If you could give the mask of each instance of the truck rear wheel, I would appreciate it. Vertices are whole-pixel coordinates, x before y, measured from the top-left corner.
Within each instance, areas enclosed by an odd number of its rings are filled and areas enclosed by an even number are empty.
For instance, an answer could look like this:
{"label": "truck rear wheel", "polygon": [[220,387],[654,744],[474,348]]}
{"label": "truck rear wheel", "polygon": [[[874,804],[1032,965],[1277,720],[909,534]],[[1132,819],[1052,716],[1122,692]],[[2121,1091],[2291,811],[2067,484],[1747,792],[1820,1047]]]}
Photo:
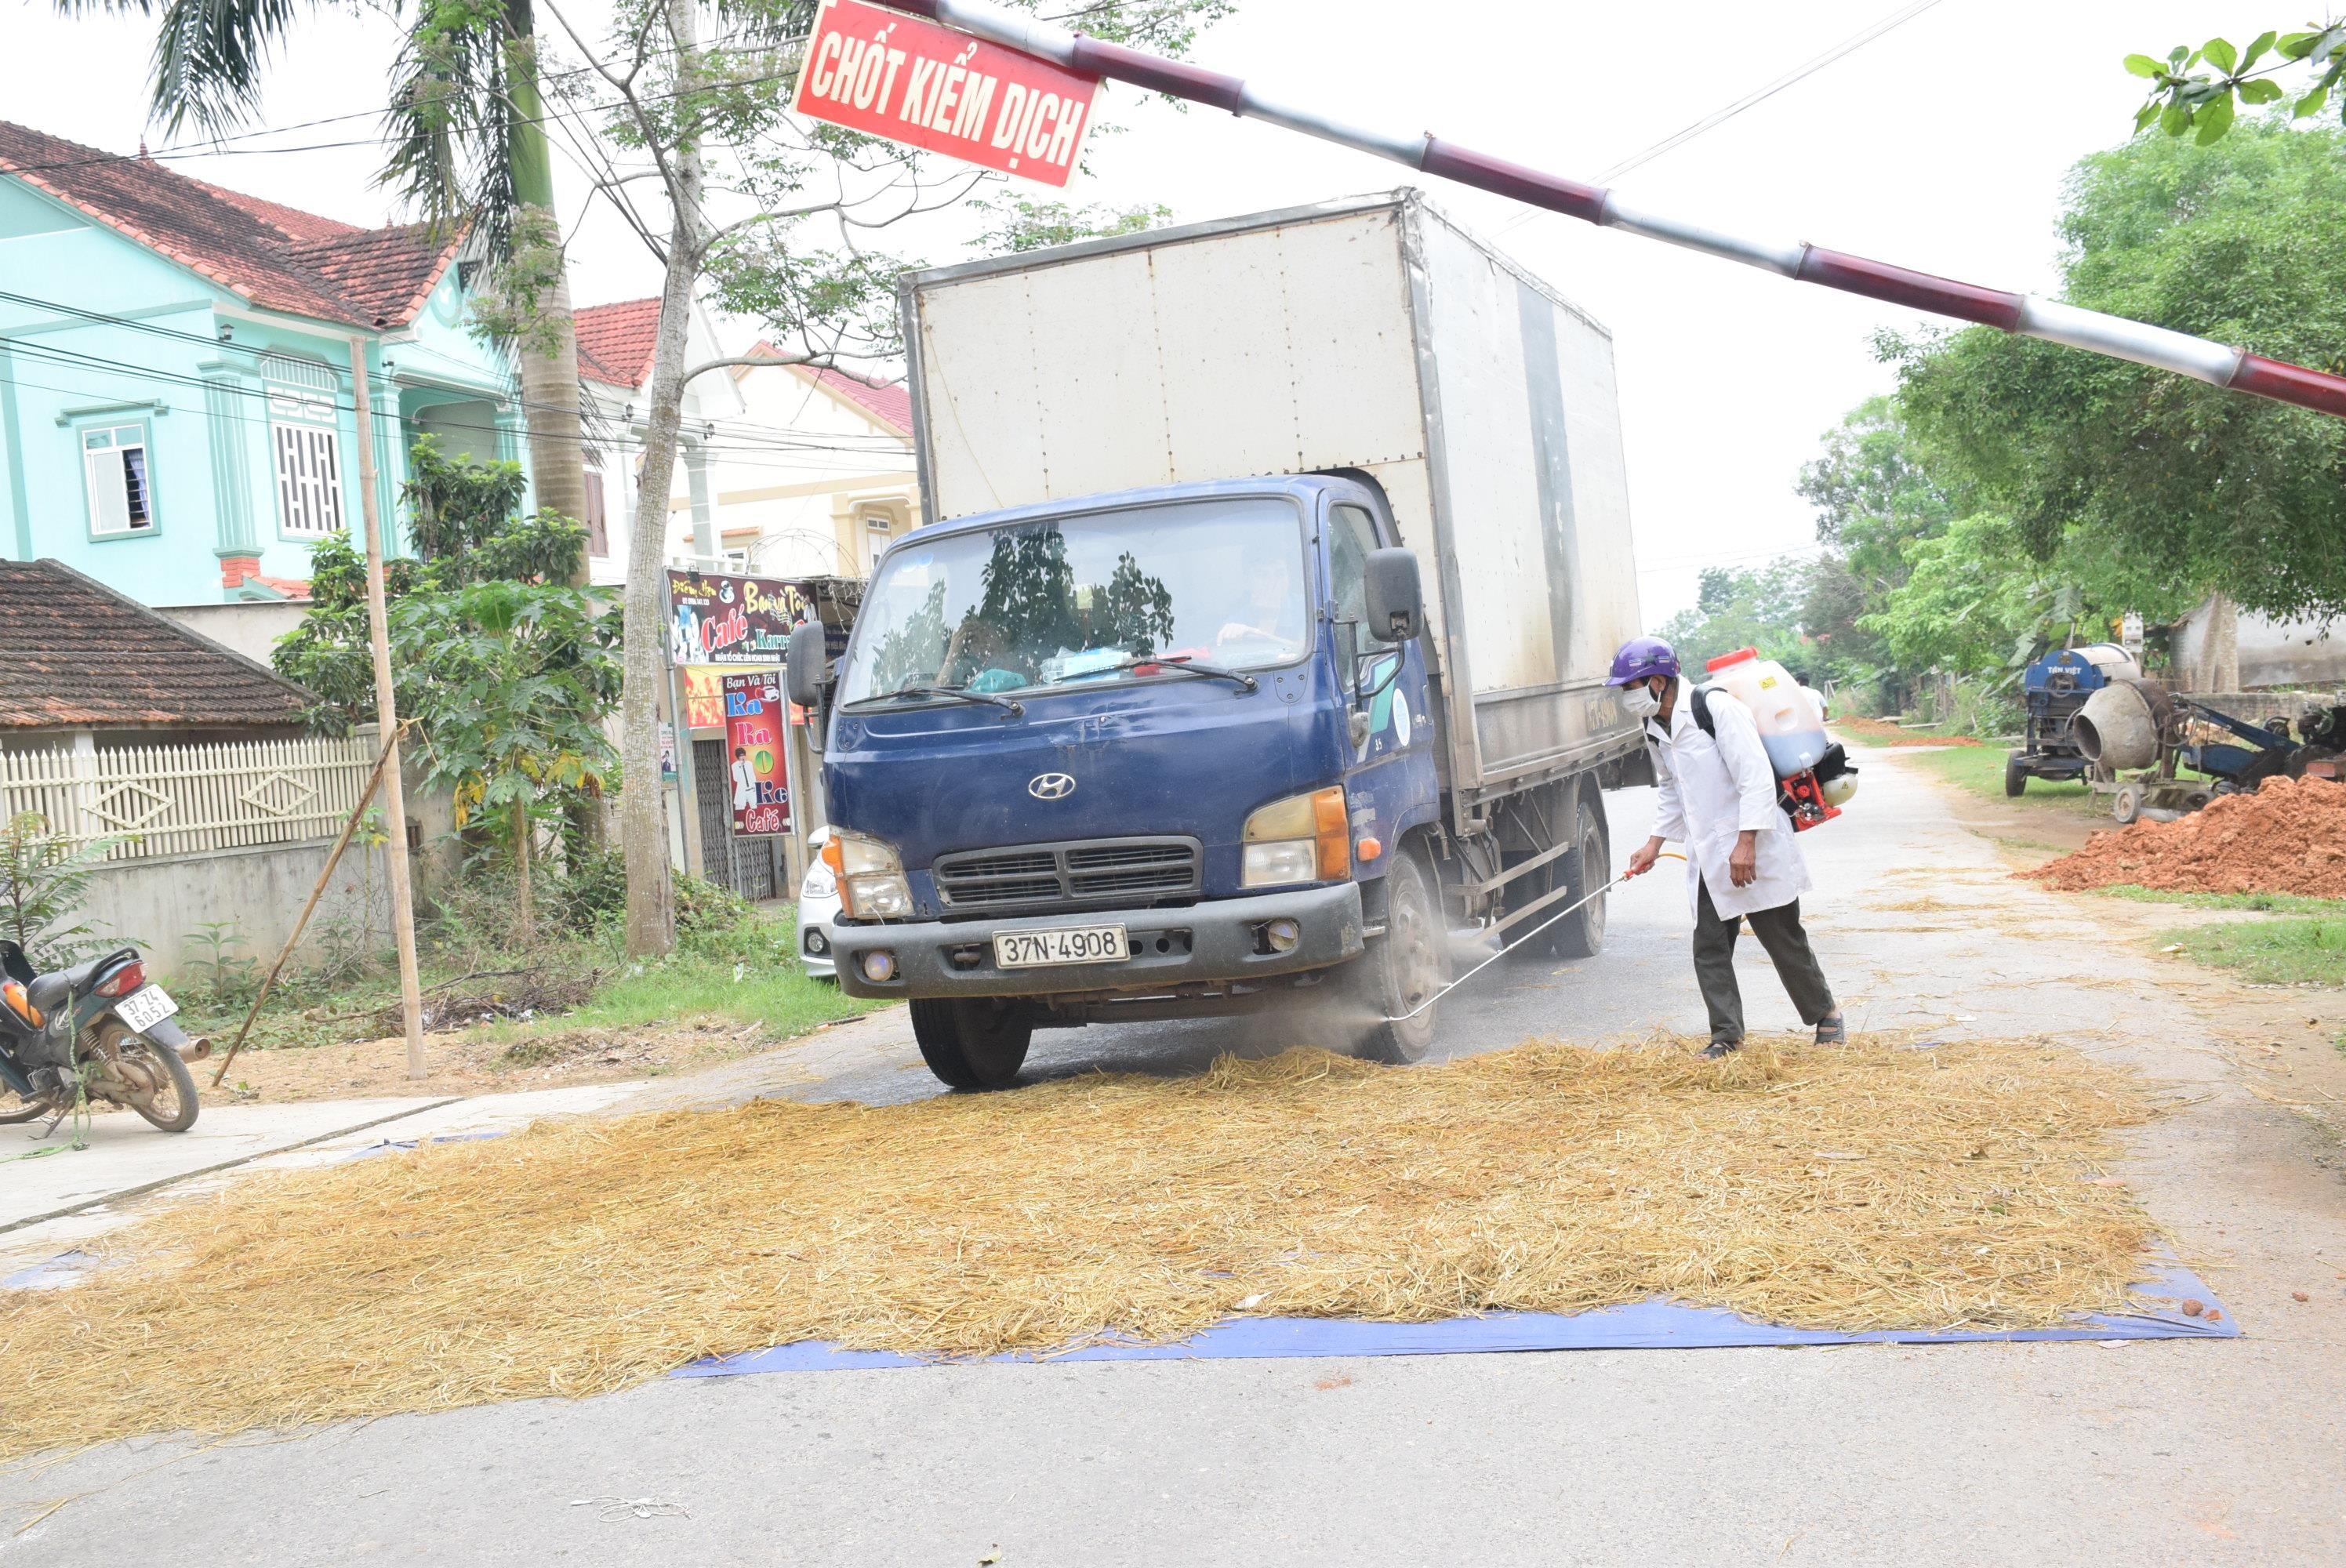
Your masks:
{"label": "truck rear wheel", "polygon": [[1422,1061],[1434,1039],[1436,1008],[1424,1005],[1446,980],[1446,933],[1424,872],[1414,855],[1399,855],[1387,876],[1386,931],[1353,965],[1356,1000],[1375,1011],[1376,1019],[1361,1040],[1357,1054],[1367,1059],[1400,1065]]}
{"label": "truck rear wheel", "polygon": [[1563,958],[1592,957],[1602,949],[1606,928],[1606,889],[1612,880],[1608,830],[1601,806],[1586,793],[1579,801],[1575,826],[1578,847],[1562,859],[1570,890],[1565,907],[1585,899],[1579,909],[1550,929],[1555,953]]}
{"label": "truck rear wheel", "polygon": [[1013,1005],[979,999],[913,999],[909,1005],[916,1043],[927,1065],[939,1080],[955,1090],[999,1089],[1014,1083],[1030,1047],[1033,1026],[1020,1019]]}
{"label": "truck rear wheel", "polygon": [[1609,830],[1596,791],[1575,789],[1565,793],[1560,830],[1570,834],[1574,848],[1509,885],[1508,905],[1522,908],[1562,888],[1566,895],[1507,933],[1504,940],[1517,943],[1511,952],[1516,960],[1532,961],[1592,956],[1601,949],[1604,935],[1606,898],[1601,894],[1559,920],[1558,914],[1610,882]]}

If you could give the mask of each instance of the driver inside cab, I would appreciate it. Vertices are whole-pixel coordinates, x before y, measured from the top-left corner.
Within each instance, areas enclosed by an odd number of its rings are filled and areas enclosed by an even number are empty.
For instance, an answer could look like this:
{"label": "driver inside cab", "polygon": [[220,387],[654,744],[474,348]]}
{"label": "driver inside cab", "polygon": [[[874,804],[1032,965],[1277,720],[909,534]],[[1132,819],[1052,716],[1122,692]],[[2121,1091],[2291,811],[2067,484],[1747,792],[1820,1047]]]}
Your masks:
{"label": "driver inside cab", "polygon": [[1296,589],[1297,563],[1290,554],[1275,551],[1268,560],[1247,565],[1246,604],[1236,613],[1243,617],[1223,625],[1214,640],[1217,650],[1238,646],[1272,645],[1284,654],[1300,653],[1304,645],[1302,631],[1302,596]]}

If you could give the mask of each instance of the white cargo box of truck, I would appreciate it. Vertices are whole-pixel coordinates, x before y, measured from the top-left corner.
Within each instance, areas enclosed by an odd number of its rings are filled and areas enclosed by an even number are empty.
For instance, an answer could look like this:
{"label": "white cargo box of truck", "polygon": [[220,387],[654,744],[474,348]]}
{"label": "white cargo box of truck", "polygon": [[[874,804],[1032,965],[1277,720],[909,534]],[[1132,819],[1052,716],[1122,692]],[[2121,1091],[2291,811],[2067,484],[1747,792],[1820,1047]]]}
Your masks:
{"label": "white cargo box of truck", "polygon": [[1538,783],[1643,757],[1637,731],[1603,685],[1614,650],[1641,629],[1610,333],[1545,284],[1405,190],[911,273],[901,286],[920,475],[927,521],[1163,484],[1339,470],[1366,473],[1384,489],[1404,542],[1420,556],[1443,734],[1442,763],[1455,831],[1476,831],[1490,803]]}

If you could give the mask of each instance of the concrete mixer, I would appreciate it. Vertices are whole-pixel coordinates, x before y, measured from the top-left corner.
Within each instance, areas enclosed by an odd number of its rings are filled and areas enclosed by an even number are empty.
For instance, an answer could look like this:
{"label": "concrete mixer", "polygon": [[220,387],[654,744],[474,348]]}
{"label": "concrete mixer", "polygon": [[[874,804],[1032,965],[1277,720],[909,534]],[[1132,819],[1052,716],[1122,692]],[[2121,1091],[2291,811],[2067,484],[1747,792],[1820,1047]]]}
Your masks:
{"label": "concrete mixer", "polygon": [[[2334,751],[2317,741],[2330,738],[2332,728],[2346,740],[2346,711],[2316,716],[2302,725],[2308,739],[2292,739],[2286,718],[2254,724],[2168,690],[2157,680],[2120,674],[2094,689],[2076,712],[2071,727],[2091,790],[2112,797],[2112,816],[2122,824],[2145,817],[2165,820],[2204,806],[2218,794],[2253,790],[2268,777],[2335,771]],[[2248,745],[2210,738],[2211,731],[2234,737]]]}

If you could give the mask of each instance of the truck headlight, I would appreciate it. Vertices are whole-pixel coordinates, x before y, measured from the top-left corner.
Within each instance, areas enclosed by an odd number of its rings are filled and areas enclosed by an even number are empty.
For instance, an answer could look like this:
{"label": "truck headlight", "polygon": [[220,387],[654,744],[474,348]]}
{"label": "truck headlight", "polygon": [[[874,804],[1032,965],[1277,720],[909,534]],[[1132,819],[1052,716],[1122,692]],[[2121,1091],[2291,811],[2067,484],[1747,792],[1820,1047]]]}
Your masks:
{"label": "truck headlight", "polygon": [[834,828],[822,851],[822,860],[832,871],[843,914],[852,919],[901,919],[913,912],[913,903],[897,850],[882,840]]}
{"label": "truck headlight", "polygon": [[1348,814],[1342,788],[1332,787],[1274,802],[1250,814],[1242,831],[1241,886],[1249,888],[1342,880],[1352,871]]}

